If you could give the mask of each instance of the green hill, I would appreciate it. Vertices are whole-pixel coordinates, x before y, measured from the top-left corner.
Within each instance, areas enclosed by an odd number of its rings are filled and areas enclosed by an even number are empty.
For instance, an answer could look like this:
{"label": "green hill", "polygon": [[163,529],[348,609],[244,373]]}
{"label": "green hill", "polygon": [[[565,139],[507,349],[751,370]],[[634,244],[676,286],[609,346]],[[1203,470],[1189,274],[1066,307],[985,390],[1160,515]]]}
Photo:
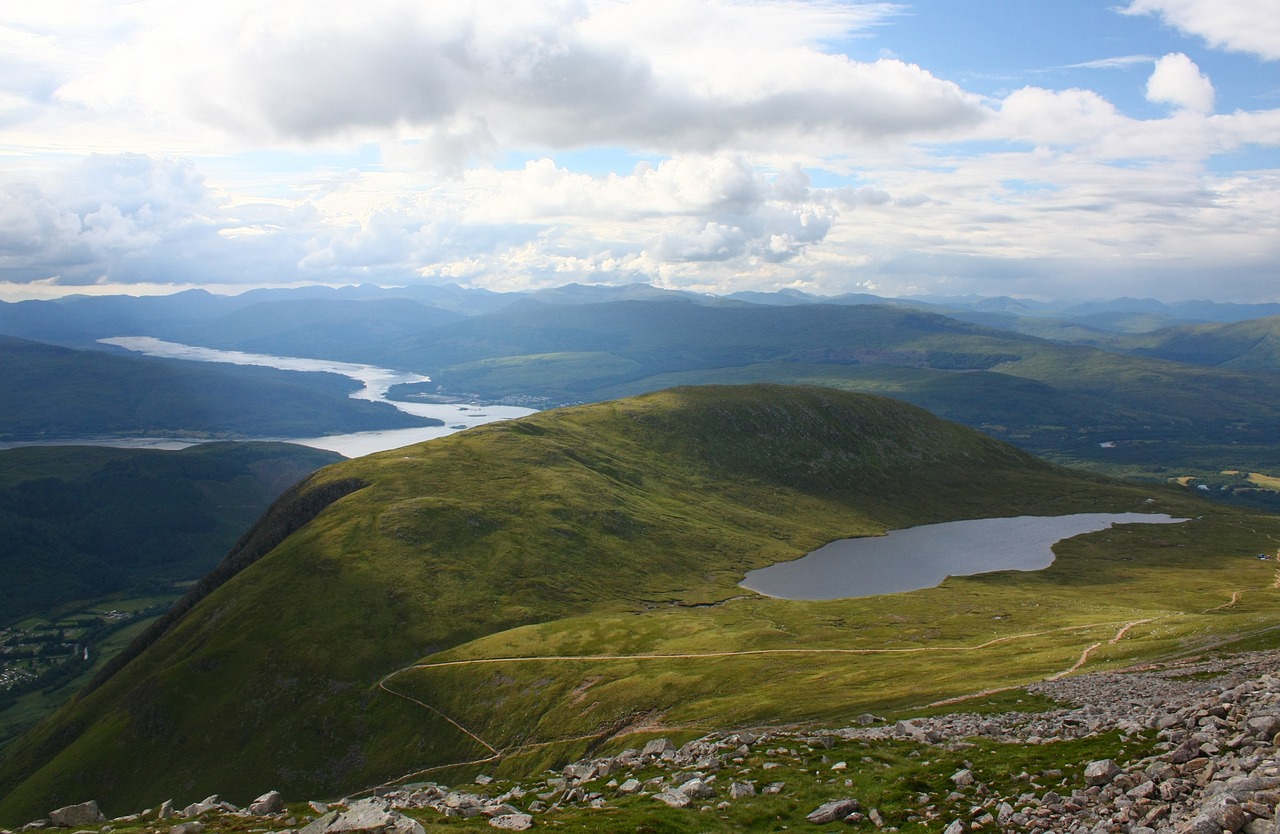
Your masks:
{"label": "green hill", "polygon": [[1280,315],[1235,323],[1186,326],[1165,329],[1139,337],[1131,337],[1122,344],[1134,354],[1211,367],[1247,370],[1280,371]]}
{"label": "green hill", "polygon": [[340,375],[293,372],[257,367],[223,367],[202,363],[118,355],[97,351],[77,350],[0,336],[0,422],[0,440],[55,440],[114,434],[173,434],[233,438],[256,437],[290,437],[439,424],[431,420],[407,415],[385,404],[349,399],[349,394],[359,388],[358,383]]}
{"label": "green hill", "polygon": [[[1280,530],[1280,521],[1204,504],[1180,492],[1113,483],[1057,469],[999,442],[893,400],[815,388],[744,386],[689,388],[545,413],[327,467],[284,496],[178,610],[127,655],[131,660],[10,748],[0,767],[0,821],[20,823],[61,804],[95,797],[112,813],[217,792],[242,802],[273,786],[291,795],[334,795],[405,776],[453,772],[481,758],[501,772],[530,771],[657,730],[687,736],[717,726],[831,720],[1029,680],[1069,667],[1084,649],[1128,623],[1133,639],[1093,648],[1099,661],[1192,651],[1210,641],[1274,626],[1274,568],[1253,558]],[[957,518],[1132,510],[1198,517],[1183,525],[1121,528],[1072,540],[1049,571],[950,579],[937,589],[859,600],[788,602],[750,595],[736,585],[746,570],[794,558],[832,539]]]}

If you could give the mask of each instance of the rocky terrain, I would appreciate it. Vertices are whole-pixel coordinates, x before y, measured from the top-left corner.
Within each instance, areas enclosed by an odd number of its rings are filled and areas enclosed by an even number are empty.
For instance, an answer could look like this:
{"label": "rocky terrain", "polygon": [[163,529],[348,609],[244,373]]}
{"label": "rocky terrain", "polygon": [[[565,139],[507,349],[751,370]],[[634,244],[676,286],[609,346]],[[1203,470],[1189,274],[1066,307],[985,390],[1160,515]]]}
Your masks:
{"label": "rocky terrain", "polygon": [[[591,811],[615,811],[614,824],[631,812],[658,804],[709,823],[736,806],[789,795],[806,799],[792,825],[889,831],[1124,832],[1131,834],[1206,834],[1279,832],[1280,778],[1280,650],[1069,677],[1035,684],[1027,690],[1061,705],[1043,712],[958,713],[890,722],[865,714],[847,728],[816,731],[753,730],[707,735],[678,747],[663,737],[616,755],[577,761],[536,781],[509,782],[481,775],[463,789],[425,782],[375,789],[369,797],[288,805],[273,791],[241,809],[214,796],[180,809],[174,803],[107,821],[95,802],[60,809],[21,828],[26,831],[57,827],[86,831],[176,834],[239,830],[336,834],[365,831],[381,834],[421,834],[441,823],[515,830],[589,819]],[[874,756],[852,757],[888,747],[924,767],[948,754],[962,760],[970,750],[1011,748],[1067,749],[1072,741],[1110,736],[1136,756],[1070,761],[1032,773],[959,766],[931,790],[919,790],[910,808],[878,808],[855,788],[857,771],[880,765]],[[584,824],[576,830],[616,830]]]}

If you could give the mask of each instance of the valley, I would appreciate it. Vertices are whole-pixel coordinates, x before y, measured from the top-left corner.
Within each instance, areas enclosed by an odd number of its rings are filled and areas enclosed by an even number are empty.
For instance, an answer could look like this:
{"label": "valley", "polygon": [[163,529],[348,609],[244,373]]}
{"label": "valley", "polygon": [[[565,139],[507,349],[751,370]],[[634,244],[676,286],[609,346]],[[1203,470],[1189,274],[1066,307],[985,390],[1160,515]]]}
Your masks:
{"label": "valley", "polygon": [[[308,368],[407,368],[399,379],[382,375],[359,396],[445,425],[358,433],[380,442],[287,488],[267,513],[238,516],[242,536],[221,546],[226,556],[163,616],[151,609],[94,644],[91,668],[73,668],[76,629],[102,607],[86,592],[17,623],[5,638],[19,654],[45,652],[59,687],[30,685],[1,716],[14,729],[66,702],[54,715],[6,747],[0,760],[0,822],[17,825],[59,805],[94,795],[116,815],[170,798],[219,792],[243,802],[274,786],[292,796],[331,797],[376,785],[491,778],[508,782],[666,737],[678,746],[735,728],[799,734],[848,725],[856,716],[922,717],[977,700],[1008,707],[1041,683],[1224,652],[1278,647],[1280,518],[1271,514],[1280,459],[1269,433],[1280,421],[1280,384],[1268,368],[1208,368],[1119,350],[1063,344],[895,306],[718,304],[660,296],[611,301],[529,302],[439,317],[420,333],[408,315],[381,336],[345,344],[338,363],[313,355]],[[1047,567],[951,575],[932,588],[808,599],[769,598],[738,585],[752,571],[797,559],[831,541],[949,522],[1084,513],[1163,515],[1179,524],[1123,523],[1059,540]],[[297,330],[281,341],[207,324],[200,359],[223,360],[222,350],[303,348]],[[46,484],[15,503],[47,514],[101,503],[80,487]],[[347,302],[311,309],[333,327],[374,309]],[[30,471],[64,479],[53,461],[90,455],[47,446]],[[269,328],[273,317],[235,312],[243,327]],[[171,357],[190,346],[137,341]],[[555,408],[476,406],[499,399]],[[137,332],[178,337],[137,319]],[[982,431],[944,422],[904,399]],[[957,543],[944,536],[926,547],[940,552]]]}

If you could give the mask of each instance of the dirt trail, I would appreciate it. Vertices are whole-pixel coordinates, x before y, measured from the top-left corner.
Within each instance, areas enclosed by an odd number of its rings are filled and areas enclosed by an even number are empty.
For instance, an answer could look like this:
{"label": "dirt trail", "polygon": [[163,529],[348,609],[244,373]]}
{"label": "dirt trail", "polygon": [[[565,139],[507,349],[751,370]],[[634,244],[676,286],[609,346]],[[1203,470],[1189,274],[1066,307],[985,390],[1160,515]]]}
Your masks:
{"label": "dirt trail", "polygon": [[[856,655],[910,654],[928,652],[965,652],[978,651],[1002,644],[1057,633],[1088,630],[1114,625],[1121,625],[1106,644],[1116,645],[1136,626],[1162,620],[1163,616],[1129,621],[1124,623],[1108,622],[1058,628],[1003,636],[970,646],[943,646],[875,649],[809,648],[785,648],[708,652],[634,654],[626,655],[560,655],[475,658],[408,665],[389,673],[378,682],[379,689],[426,709],[443,719],[490,752],[489,756],[474,760],[431,767],[401,776],[377,787],[384,788],[437,771],[498,761],[510,754],[562,743],[566,740],[531,743],[501,750],[436,707],[391,688],[387,683],[396,677],[412,670],[481,665],[545,662],[589,662],[688,659],[711,659],[743,656],[821,654]],[[1045,679],[1051,681],[1058,680],[1076,672],[1086,664],[1093,652],[1105,644],[1099,641],[1086,648],[1072,666]],[[945,706],[983,695],[993,694],[1017,688],[1017,686],[995,688],[931,703],[929,707]],[[1229,608],[1238,602],[1241,591],[1234,591],[1230,601],[1207,611]]]}

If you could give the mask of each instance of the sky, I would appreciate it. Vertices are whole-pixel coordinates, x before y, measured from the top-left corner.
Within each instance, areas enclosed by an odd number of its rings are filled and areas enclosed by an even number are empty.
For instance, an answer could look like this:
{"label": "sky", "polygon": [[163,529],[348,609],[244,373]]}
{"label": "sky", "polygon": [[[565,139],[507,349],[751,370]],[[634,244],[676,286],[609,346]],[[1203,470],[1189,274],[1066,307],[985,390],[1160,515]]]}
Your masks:
{"label": "sky", "polygon": [[508,292],[566,284],[634,284],[715,293],[793,289],[824,295],[863,291],[885,296],[1011,296],[1049,300],[1130,297],[1280,302],[1280,18],[1273,0],[928,0],[898,3],[827,0],[362,0],[223,0],[199,5],[160,0],[50,0],[0,6],[0,299],[49,298],[67,294],[154,293],[201,287],[229,294],[260,286],[455,284]]}

